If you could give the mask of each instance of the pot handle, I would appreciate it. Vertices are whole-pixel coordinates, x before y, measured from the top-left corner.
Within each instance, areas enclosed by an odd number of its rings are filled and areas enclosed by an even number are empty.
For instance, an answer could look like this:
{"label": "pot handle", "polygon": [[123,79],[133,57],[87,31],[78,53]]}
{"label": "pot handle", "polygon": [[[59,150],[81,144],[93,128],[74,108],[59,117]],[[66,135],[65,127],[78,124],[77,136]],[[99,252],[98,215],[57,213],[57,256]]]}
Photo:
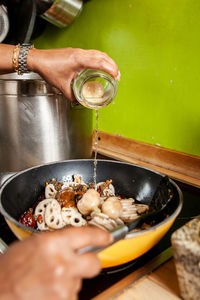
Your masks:
{"label": "pot handle", "polygon": [[0,254],[4,254],[6,251],[8,247],[8,246],[0,237]]}

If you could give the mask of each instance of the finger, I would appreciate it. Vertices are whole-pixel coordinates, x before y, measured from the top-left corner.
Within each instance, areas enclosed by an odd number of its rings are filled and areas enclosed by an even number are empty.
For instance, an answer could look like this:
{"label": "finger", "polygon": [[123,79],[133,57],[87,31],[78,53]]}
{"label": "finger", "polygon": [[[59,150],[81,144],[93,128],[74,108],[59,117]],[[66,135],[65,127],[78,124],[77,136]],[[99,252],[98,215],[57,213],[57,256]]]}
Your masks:
{"label": "finger", "polygon": [[115,71],[114,79],[117,80],[121,77],[119,77],[120,72],[118,67],[115,61],[109,56],[105,53],[104,52],[100,52],[100,55],[102,59],[106,61],[112,66],[113,66],[113,67]]}
{"label": "finger", "polygon": [[96,227],[88,226],[87,227],[77,228],[73,228],[69,230],[68,235],[68,239],[69,237],[71,247],[75,250],[77,250],[90,245],[95,246],[104,246],[110,244],[113,240],[113,239],[109,232],[100,229]]}
{"label": "finger", "polygon": [[100,57],[99,58],[107,60],[109,63],[113,65],[117,68],[118,68],[117,64],[116,63],[107,53],[97,50],[89,50],[87,51],[91,51],[93,57],[98,57],[96,58]]}
{"label": "finger", "polygon": [[107,245],[113,241],[113,239],[109,232],[107,232],[98,228],[87,226],[88,227],[72,228],[66,228],[52,233],[57,236],[55,236],[57,243],[62,244],[62,248],[64,249],[65,247],[69,248],[69,247],[75,251],[79,249],[90,245],[95,246],[103,246]]}
{"label": "finger", "polygon": [[92,253],[87,253],[76,257],[76,262],[74,268],[76,274],[82,278],[90,278],[96,276],[101,270],[101,263],[96,254]]}
{"label": "finger", "polygon": [[85,50],[84,57],[83,55],[79,58],[83,59],[82,63],[84,67],[84,68],[88,68],[100,70],[104,71],[110,74],[113,78],[117,80],[117,77],[119,73],[119,70],[117,64],[106,54],[102,52],[94,50]]}
{"label": "finger", "polygon": [[112,64],[111,64],[107,61],[104,59],[102,59],[98,62],[97,62],[96,66],[92,66],[92,64],[90,68],[93,69],[97,69],[105,72],[109,74],[116,80],[117,80],[118,72],[118,68],[117,68]]}
{"label": "finger", "polygon": [[62,86],[61,92],[62,90],[62,92],[68,100],[72,102],[75,101],[76,101],[76,99],[73,92],[71,85],[72,80],[70,79],[68,79],[67,82],[65,82]]}
{"label": "finger", "polygon": [[90,62],[90,66],[89,68],[93,69],[97,69],[105,72],[109,74],[110,74],[116,81],[118,73],[119,72],[118,67],[117,67],[104,58],[98,58],[98,60],[97,58],[95,62],[95,60]]}
{"label": "finger", "polygon": [[116,68],[116,71],[117,69],[119,73],[119,71],[118,67],[116,63],[110,56],[105,53],[102,53],[102,57],[108,60],[110,63],[111,64]]}
{"label": "finger", "polygon": [[110,64],[113,64],[117,69],[118,67],[115,61],[106,53],[101,51],[95,50],[89,50],[87,51],[91,51],[93,57],[98,57],[96,58],[100,57],[99,58],[107,60]]}

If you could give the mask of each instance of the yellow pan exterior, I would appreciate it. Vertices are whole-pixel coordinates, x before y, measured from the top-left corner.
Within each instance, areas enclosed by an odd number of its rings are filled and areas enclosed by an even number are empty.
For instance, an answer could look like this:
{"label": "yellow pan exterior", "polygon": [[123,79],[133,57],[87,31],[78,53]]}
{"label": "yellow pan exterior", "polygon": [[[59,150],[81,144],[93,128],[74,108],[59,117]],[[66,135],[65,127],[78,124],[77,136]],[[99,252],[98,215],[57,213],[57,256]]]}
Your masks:
{"label": "yellow pan exterior", "polygon": [[98,254],[102,264],[102,267],[105,268],[111,267],[126,263],[132,260],[137,258],[145,253],[153,247],[162,238],[172,225],[175,219],[175,218],[168,220],[168,222],[161,224],[161,226],[140,232],[136,233],[133,237],[125,239],[120,241],[108,248]]}
{"label": "yellow pan exterior", "polygon": [[5,219],[8,225],[12,231],[19,240],[22,240],[32,235],[34,233],[32,232],[19,227],[16,225],[11,221],[6,218]]}
{"label": "yellow pan exterior", "polygon": [[[149,250],[162,238],[172,225],[176,217],[171,218],[165,222],[161,223],[161,224],[146,230],[134,233],[132,237],[122,240],[116,243],[98,254],[102,264],[102,268],[107,268],[112,267],[126,263],[132,260],[137,258],[145,253]],[[19,227],[9,220],[7,218],[6,220],[9,226],[18,239],[22,240],[32,235],[33,233],[24,229]]]}

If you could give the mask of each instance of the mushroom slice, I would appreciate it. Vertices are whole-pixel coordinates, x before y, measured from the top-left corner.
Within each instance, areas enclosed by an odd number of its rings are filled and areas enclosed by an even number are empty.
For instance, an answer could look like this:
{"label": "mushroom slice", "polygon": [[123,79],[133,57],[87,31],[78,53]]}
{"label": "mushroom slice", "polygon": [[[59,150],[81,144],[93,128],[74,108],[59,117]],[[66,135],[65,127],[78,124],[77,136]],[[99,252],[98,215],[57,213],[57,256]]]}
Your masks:
{"label": "mushroom slice", "polygon": [[61,208],[57,200],[53,199],[52,202],[47,205],[45,212],[45,221],[48,227],[52,229],[57,229],[61,228],[65,226],[65,224],[63,221],[61,213]]}
{"label": "mushroom slice", "polygon": [[57,193],[57,192],[53,184],[52,183],[48,184],[45,188],[45,198],[47,199],[51,198],[55,199],[55,197]]}
{"label": "mushroom slice", "polygon": [[106,200],[105,201],[102,205],[102,212],[109,216],[110,218],[115,219],[119,218],[122,212],[122,206],[120,201],[119,198],[113,196],[111,197],[110,197]]}
{"label": "mushroom slice", "polygon": [[97,210],[100,205],[100,196],[98,192],[93,189],[89,189],[78,202],[77,205],[77,207],[81,214],[86,215],[90,214],[93,211]]}

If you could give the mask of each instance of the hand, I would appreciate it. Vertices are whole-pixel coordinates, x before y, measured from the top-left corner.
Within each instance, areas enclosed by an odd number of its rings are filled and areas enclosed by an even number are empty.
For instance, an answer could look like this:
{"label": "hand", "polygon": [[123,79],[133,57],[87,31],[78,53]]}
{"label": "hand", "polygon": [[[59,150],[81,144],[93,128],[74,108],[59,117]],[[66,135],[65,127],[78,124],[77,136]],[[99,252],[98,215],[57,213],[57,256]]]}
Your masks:
{"label": "hand", "polygon": [[111,234],[97,228],[87,227],[81,228],[73,228],[37,234],[21,242],[14,243],[7,251],[4,255],[0,256],[0,298],[6,300],[47,300],[62,300],[75,300],[81,288],[81,283],[83,278],[89,278],[98,274],[101,268],[100,262],[94,253],[88,253],[79,255],[75,253],[79,249],[89,245],[102,246],[109,244],[111,241]]}
{"label": "hand", "polygon": [[87,68],[100,70],[104,71],[108,73],[116,80],[120,80],[120,74],[117,66],[115,62],[106,54],[102,52],[95,50],[85,50],[77,48],[65,48],[57,49],[41,50],[33,48],[34,49],[29,50],[27,61],[28,68],[33,71],[40,74],[48,83],[56,87],[70,100],[74,100],[74,97],[71,85],[72,80],[76,77],[79,72]]}

